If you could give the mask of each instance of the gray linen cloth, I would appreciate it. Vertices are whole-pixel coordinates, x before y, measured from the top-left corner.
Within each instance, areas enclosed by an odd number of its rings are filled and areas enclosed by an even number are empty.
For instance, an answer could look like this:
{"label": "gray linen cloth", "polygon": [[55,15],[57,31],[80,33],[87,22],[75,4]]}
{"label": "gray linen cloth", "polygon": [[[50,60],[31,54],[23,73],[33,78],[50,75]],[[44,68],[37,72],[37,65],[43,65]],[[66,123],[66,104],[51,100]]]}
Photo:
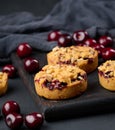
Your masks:
{"label": "gray linen cloth", "polygon": [[18,12],[6,15],[0,15],[0,62],[4,62],[8,60],[10,58],[10,54],[14,51],[21,42],[27,42],[34,48],[45,51],[49,51],[58,43],[54,42],[50,43],[47,41],[47,37],[48,33],[52,30],[58,29],[72,33],[74,31],[83,29],[88,31],[88,32],[91,37],[95,37],[97,35],[110,34],[113,38],[115,35],[115,0],[60,0],[54,7],[51,12],[44,17],[36,16],[33,14],[29,12]]}

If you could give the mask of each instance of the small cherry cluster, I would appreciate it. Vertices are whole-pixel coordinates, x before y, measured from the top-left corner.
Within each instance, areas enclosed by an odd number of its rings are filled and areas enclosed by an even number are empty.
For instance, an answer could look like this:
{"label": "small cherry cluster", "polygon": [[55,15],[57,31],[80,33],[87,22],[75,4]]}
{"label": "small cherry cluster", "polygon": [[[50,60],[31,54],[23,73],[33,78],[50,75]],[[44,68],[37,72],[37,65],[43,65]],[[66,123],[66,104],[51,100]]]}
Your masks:
{"label": "small cherry cluster", "polygon": [[23,116],[20,112],[20,108],[19,104],[16,101],[10,100],[8,101],[7,101],[3,104],[2,108],[2,112],[6,125],[11,129],[18,129],[22,127],[24,123],[26,127],[30,129],[36,129],[41,127],[44,121],[44,118],[42,114],[40,113],[35,112],[27,114],[28,115]]}
{"label": "small cherry cluster", "polygon": [[63,47],[72,46],[70,45],[84,46],[88,46],[93,48],[97,50],[99,54],[99,57],[103,59],[104,60],[106,60],[115,59],[115,49],[113,47],[113,38],[110,36],[105,35],[101,36],[100,36],[97,38],[91,38],[88,33],[87,31],[83,30],[78,30],[74,32],[73,33],[73,34],[68,33],[64,33],[59,30],[53,30],[55,31],[51,31],[48,35],[47,39],[49,42],[56,41],[58,45],[58,46]]}
{"label": "small cherry cluster", "polygon": [[[20,43],[17,48],[16,52],[18,56],[22,59],[24,59],[24,67],[27,72],[32,73],[33,73],[39,70],[39,64],[38,60],[37,60],[34,58],[30,57],[30,56],[32,53],[32,47],[27,43]],[[9,65],[5,65],[2,70],[3,72],[7,72],[8,73],[8,77],[11,78],[15,77],[16,73],[16,68],[11,64],[7,64]]]}

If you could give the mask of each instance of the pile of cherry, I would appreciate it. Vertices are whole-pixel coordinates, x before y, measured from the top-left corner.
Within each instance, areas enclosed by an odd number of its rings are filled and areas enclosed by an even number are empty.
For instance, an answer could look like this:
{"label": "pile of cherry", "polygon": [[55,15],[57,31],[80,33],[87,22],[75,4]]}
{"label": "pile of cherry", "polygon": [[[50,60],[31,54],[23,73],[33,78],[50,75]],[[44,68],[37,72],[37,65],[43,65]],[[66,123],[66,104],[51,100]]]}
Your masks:
{"label": "pile of cherry", "polygon": [[99,52],[99,58],[103,58],[101,59],[106,60],[115,59],[115,49],[113,47],[114,41],[113,43],[113,38],[110,36],[104,35],[94,39],[95,38],[91,38],[85,30],[79,30],[72,33],[74,34],[64,33],[63,33],[59,30],[54,31],[56,30],[52,31],[48,34],[48,39],[47,39],[49,42],[54,41],[56,41],[58,45],[58,46],[65,47],[73,45],[88,46],[89,46],[95,49]]}
{"label": "pile of cherry", "polygon": [[[50,42],[54,41],[58,43],[56,44],[61,47],[65,47],[73,45],[80,46],[88,46],[93,48],[97,50],[99,54],[99,58],[103,58],[101,59],[105,60],[115,59],[115,48],[113,47],[114,41],[113,43],[113,38],[110,36],[104,35],[94,39],[95,38],[91,38],[85,30],[80,30],[73,32],[73,34],[68,33],[64,33],[58,30],[53,30],[55,31],[52,31],[48,34],[47,39]],[[32,73],[37,72],[39,69],[39,63],[36,59],[31,57],[32,51],[32,47],[28,44],[30,43],[20,43],[18,46],[16,51],[18,56],[23,59],[24,63],[24,67],[27,72]],[[2,70],[3,72],[7,72],[10,78],[15,77],[16,71],[15,67],[13,65],[9,64],[7,65],[5,65]]]}
{"label": "pile of cherry", "polygon": [[16,101],[11,100],[6,102],[5,102],[2,107],[2,113],[4,117],[6,125],[10,128],[13,129],[17,129],[21,128],[24,124],[25,126],[26,127],[30,129],[37,129],[41,127],[43,123],[44,119],[43,115],[40,113],[35,112],[31,113],[30,113],[26,115],[25,116],[21,114],[20,106],[19,105]]}

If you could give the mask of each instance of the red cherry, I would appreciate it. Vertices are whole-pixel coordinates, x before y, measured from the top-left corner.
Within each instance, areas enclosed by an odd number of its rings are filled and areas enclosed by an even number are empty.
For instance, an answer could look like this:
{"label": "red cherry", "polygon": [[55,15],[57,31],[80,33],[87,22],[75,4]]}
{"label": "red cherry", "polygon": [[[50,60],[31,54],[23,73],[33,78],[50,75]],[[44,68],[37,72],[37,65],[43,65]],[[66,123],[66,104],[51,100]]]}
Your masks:
{"label": "red cherry", "polygon": [[6,65],[2,68],[2,72],[4,72],[8,73],[8,77],[11,78],[15,77],[16,75],[16,69],[13,65],[9,64],[7,65]]}
{"label": "red cherry", "polygon": [[108,47],[103,49],[102,50],[101,54],[103,59],[106,60],[115,59],[115,49]]}
{"label": "red cherry", "polygon": [[58,45],[62,47],[66,47],[71,45],[72,43],[72,37],[68,34],[64,34],[60,36],[58,40]]}
{"label": "red cherry", "polygon": [[31,73],[35,72],[39,70],[39,64],[38,60],[35,59],[31,57],[27,58],[24,60],[24,66],[25,70],[29,72],[30,73]]}
{"label": "red cherry", "polygon": [[60,31],[56,30],[53,31],[48,34],[48,39],[46,40],[51,41],[57,41],[60,36],[62,33]]}
{"label": "red cherry", "polygon": [[97,44],[95,44],[92,46],[91,47],[98,51],[99,56],[101,56],[101,52],[104,47],[104,46],[99,44],[98,42]]}
{"label": "red cherry", "polygon": [[112,46],[113,42],[113,39],[109,36],[101,36],[98,41],[99,43],[100,44],[106,47],[108,46]]}
{"label": "red cherry", "polygon": [[78,43],[77,46],[88,46],[83,43]]}
{"label": "red cherry", "polygon": [[83,42],[88,38],[88,33],[86,31],[82,30],[78,31],[75,31],[72,36],[74,42],[78,44],[78,43]]}
{"label": "red cherry", "polygon": [[91,38],[89,38],[83,43],[87,46],[91,46],[89,47],[94,46],[94,44],[97,44],[96,40]]}
{"label": "red cherry", "polygon": [[20,108],[19,104],[15,101],[11,101],[13,100],[9,101],[8,101],[3,104],[2,109],[2,113],[4,116],[8,115],[8,114],[13,112],[20,113]]}
{"label": "red cherry", "polygon": [[29,56],[32,52],[32,47],[27,43],[21,43],[17,48],[17,55],[21,58],[23,58]]}
{"label": "red cherry", "polygon": [[31,113],[25,116],[24,122],[26,126],[30,129],[36,129],[41,127],[43,123],[43,115],[39,113],[33,112],[35,113]]}
{"label": "red cherry", "polygon": [[12,129],[18,129],[22,126],[23,122],[23,118],[21,114],[17,113],[9,113],[5,118],[5,122],[8,127]]}

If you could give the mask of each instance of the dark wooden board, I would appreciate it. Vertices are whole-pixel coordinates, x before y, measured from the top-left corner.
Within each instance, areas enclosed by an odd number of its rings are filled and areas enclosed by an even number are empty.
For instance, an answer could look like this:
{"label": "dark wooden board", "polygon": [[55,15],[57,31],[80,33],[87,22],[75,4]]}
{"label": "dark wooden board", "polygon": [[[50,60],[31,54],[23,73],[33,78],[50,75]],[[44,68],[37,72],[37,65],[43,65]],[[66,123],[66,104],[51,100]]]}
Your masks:
{"label": "dark wooden board", "polygon": [[[35,91],[34,86],[34,74],[30,74],[27,72],[25,70],[23,66],[23,60],[19,58],[16,54],[17,53],[12,53],[11,58],[14,65],[17,69],[19,74],[23,81],[26,87],[33,99],[36,103],[38,107],[38,111],[42,112],[44,115],[46,120],[49,121],[63,119],[67,119],[67,118],[83,116],[101,113],[110,112],[114,111],[115,107],[115,93],[110,91],[106,90],[100,86],[98,79],[97,70],[96,70],[88,75],[88,88],[86,92],[81,95],[81,96],[70,99],[58,101],[54,100],[48,100],[38,96]],[[47,53],[39,51],[35,51],[31,57],[33,57],[39,60],[40,66],[41,69],[46,63],[47,65],[46,54]]]}

